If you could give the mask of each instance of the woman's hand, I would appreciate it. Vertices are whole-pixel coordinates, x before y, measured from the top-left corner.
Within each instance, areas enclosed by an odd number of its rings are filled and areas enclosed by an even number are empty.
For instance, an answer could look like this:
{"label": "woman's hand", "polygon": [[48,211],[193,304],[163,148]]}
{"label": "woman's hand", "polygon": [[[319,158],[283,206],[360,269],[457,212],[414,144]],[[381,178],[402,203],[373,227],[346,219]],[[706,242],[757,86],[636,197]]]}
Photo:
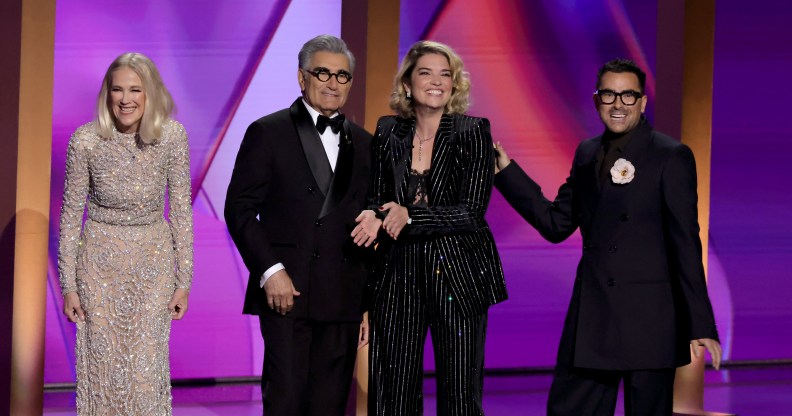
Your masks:
{"label": "woman's hand", "polygon": [[357,222],[357,226],[352,231],[351,236],[355,244],[359,246],[365,245],[365,247],[368,247],[376,240],[379,229],[383,221],[376,217],[374,210],[363,210],[355,220]]}
{"label": "woman's hand", "polygon": [[406,207],[404,207],[394,202],[389,202],[378,208],[382,211],[387,211],[388,213],[382,224],[383,229],[395,240],[406,225],[409,218],[409,213]]}
{"label": "woman's hand", "polygon": [[370,335],[369,329],[368,312],[364,312],[362,320],[360,325],[359,336],[358,349],[365,347],[369,342],[369,333]]}
{"label": "woman's hand", "polygon": [[85,314],[82,308],[77,292],[71,292],[64,295],[64,313],[70,322],[77,323],[79,318],[80,322],[85,320]]}
{"label": "woman's hand", "polygon": [[495,145],[496,159],[495,174],[507,167],[511,160],[509,158],[505,150],[499,141]]}
{"label": "woman's hand", "polygon": [[171,312],[171,316],[173,320],[179,320],[183,318],[188,308],[188,302],[189,290],[180,288],[175,290],[171,300],[168,305],[168,308]]}

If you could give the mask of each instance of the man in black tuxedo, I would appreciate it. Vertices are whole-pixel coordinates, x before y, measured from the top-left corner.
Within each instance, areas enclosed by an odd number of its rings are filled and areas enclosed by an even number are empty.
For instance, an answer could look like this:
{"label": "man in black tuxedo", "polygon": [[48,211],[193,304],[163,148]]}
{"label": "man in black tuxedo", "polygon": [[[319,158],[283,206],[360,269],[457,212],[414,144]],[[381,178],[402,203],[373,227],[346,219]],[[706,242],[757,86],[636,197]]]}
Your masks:
{"label": "man in black tuxedo", "polygon": [[347,98],[351,86],[354,57],[342,40],[333,36],[322,35],[308,41],[299,52],[297,77],[302,94],[290,107],[258,119],[249,126],[240,147],[226,197],[225,217],[229,231],[250,273],[243,313],[259,316],[265,347],[262,387],[265,415],[342,415],[346,405],[357,349],[368,342],[367,326],[362,320],[361,303],[366,278],[365,253],[349,238],[357,215],[365,208],[370,172],[370,134],[338,113]]}
{"label": "man in black tuxedo", "polygon": [[642,115],[646,107],[645,74],[633,61],[618,59],[607,63],[599,71],[594,102],[606,130],[602,135],[583,141],[577,149],[570,175],[560,188],[554,202],[545,198],[539,186],[515,163],[511,163],[502,147],[498,145],[496,186],[510,204],[546,239],[555,243],[565,240],[579,227],[583,238],[583,249],[561,338],[548,404],[548,415],[601,415],[614,414],[619,384],[624,381],[625,415],[671,415],[675,367],[689,364],[691,347],[697,355],[702,345],[710,352],[714,367],[719,368],[721,351],[704,275],[697,209],[696,171],[694,157],[689,147],[654,130]]}

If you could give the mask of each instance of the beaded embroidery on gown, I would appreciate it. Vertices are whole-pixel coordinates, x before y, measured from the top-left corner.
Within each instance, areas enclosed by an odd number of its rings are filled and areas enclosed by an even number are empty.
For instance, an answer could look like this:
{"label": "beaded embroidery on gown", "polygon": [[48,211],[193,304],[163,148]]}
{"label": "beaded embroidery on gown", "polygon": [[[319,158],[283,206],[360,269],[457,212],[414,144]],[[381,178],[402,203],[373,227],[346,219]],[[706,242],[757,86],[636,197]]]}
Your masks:
{"label": "beaded embroidery on gown", "polygon": [[[154,145],[138,145],[134,134],[115,133],[113,138],[103,139],[97,134],[94,122],[81,126],[72,136],[68,146],[63,204],[60,218],[59,271],[62,294],[77,292],[87,319],[77,324],[77,409],[79,415],[171,415],[171,393],[168,344],[172,318],[167,306],[176,288],[190,289],[192,279],[193,243],[189,150],[186,132],[180,123],[169,119],[163,127],[161,139]],[[166,188],[169,202],[168,221],[163,218]],[[87,196],[88,218],[82,225]]]}

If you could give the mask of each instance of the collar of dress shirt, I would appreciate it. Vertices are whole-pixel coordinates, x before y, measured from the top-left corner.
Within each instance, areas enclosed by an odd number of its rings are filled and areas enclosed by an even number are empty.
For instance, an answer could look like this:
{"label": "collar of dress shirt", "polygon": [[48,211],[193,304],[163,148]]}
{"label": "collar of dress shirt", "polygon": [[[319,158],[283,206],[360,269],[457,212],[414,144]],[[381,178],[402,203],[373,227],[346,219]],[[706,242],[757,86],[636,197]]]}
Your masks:
{"label": "collar of dress shirt", "polygon": [[[302,101],[312,118],[314,125],[316,125],[318,117],[320,114],[317,110],[310,106],[305,100],[306,99],[302,99]],[[336,116],[340,113],[336,112],[334,114],[329,117],[330,118],[336,117]]]}

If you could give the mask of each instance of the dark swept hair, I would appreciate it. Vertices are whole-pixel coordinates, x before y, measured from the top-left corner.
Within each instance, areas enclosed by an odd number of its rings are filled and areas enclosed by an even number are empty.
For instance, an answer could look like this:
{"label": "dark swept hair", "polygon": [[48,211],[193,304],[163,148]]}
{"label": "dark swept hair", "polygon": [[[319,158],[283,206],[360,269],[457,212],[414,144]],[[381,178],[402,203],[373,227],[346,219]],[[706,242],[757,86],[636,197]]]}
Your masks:
{"label": "dark swept hair", "polygon": [[618,58],[607,62],[600,68],[597,77],[597,83],[596,87],[598,90],[603,76],[606,72],[621,73],[627,72],[635,74],[638,77],[641,93],[645,93],[645,87],[646,73],[638,67],[634,61],[622,58]]}

